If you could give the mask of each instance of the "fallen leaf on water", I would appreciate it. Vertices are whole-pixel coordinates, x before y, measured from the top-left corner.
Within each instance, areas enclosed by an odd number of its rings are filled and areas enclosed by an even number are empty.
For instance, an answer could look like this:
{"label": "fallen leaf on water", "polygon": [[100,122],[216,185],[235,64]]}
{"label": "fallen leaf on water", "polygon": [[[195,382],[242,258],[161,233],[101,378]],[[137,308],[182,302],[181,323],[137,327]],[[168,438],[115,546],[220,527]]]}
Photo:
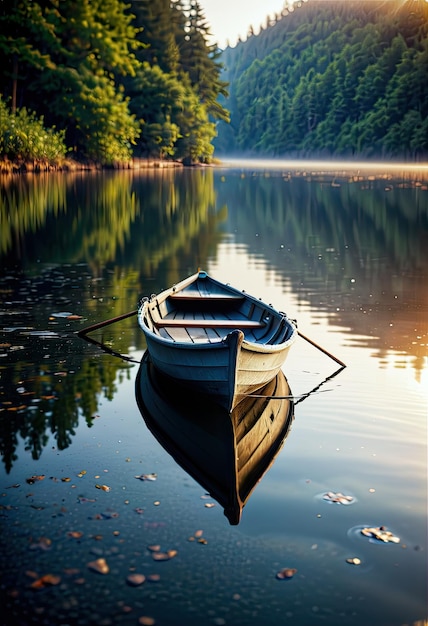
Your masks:
{"label": "fallen leaf on water", "polygon": [[173,558],[177,555],[177,551],[175,550],[169,550],[166,552],[152,552],[152,556],[153,560],[158,561],[165,561],[169,560]]}
{"label": "fallen leaf on water", "polygon": [[361,560],[359,558],[355,557],[351,558],[347,558],[346,561],[347,563],[355,565],[359,565],[361,564]]}
{"label": "fallen leaf on water", "polygon": [[106,492],[108,492],[110,491],[110,487],[106,485],[101,485],[97,484],[94,486],[98,489],[102,490]]}
{"label": "fallen leaf on water", "polygon": [[332,492],[328,492],[323,495],[323,499],[330,502],[335,503],[347,505],[351,504],[355,499],[353,496],[345,495],[339,492],[336,493]]}
{"label": "fallen leaf on water", "polygon": [[67,534],[69,537],[77,539],[81,538],[83,536],[83,532],[79,531],[69,531]]}
{"label": "fallen leaf on water", "polygon": [[41,481],[45,479],[45,475],[34,475],[26,479],[26,482],[29,484],[33,484],[36,482]]}
{"label": "fallen leaf on water", "polygon": [[293,568],[285,568],[276,573],[276,578],[281,580],[293,578],[296,573],[297,573],[297,569]]}
{"label": "fallen leaf on water", "polygon": [[152,473],[150,474],[144,474],[135,476],[135,478],[144,481],[153,481],[157,480],[157,475],[156,473]]}
{"label": "fallen leaf on water", "polygon": [[88,563],[87,562],[87,567],[91,570],[93,571],[104,575],[109,573],[109,567],[105,559],[104,558],[100,558],[95,560]]}
{"label": "fallen leaf on water", "polygon": [[31,583],[30,587],[35,590],[44,588],[48,586],[53,586],[58,585],[61,581],[60,576],[50,574],[46,574]]}
{"label": "fallen leaf on water", "polygon": [[142,574],[135,573],[133,574],[128,575],[126,580],[129,585],[134,587],[142,585],[145,581],[146,579],[144,575]]}
{"label": "fallen leaf on water", "polygon": [[361,534],[365,536],[373,538],[386,543],[389,542],[395,543],[399,543],[400,541],[399,537],[393,535],[393,533],[387,530],[385,526],[378,527],[366,527],[361,530]]}

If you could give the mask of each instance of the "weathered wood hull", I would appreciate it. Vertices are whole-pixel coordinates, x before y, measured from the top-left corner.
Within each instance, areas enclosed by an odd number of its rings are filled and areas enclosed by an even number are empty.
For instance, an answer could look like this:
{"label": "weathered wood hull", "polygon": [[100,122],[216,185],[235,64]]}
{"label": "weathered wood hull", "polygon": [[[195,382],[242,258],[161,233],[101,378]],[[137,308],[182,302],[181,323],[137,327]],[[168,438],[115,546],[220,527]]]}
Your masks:
{"label": "weathered wood hull", "polygon": [[242,511],[253,490],[274,461],[290,430],[293,418],[293,404],[290,389],[282,371],[260,390],[258,397],[246,398],[230,413],[214,402],[211,396],[186,391],[180,382],[172,381],[155,367],[148,351],[143,358],[136,381],[136,396],[139,407],[147,426],[165,449],[224,509],[225,514],[231,524],[238,524],[241,518]]}
{"label": "weathered wood hull", "polygon": [[147,346],[156,367],[167,375],[200,392],[211,395],[229,412],[247,395],[259,389],[278,374],[297,335],[295,327],[285,314],[251,296],[211,278],[204,272],[200,272],[145,302],[138,312],[139,323],[146,336]]}

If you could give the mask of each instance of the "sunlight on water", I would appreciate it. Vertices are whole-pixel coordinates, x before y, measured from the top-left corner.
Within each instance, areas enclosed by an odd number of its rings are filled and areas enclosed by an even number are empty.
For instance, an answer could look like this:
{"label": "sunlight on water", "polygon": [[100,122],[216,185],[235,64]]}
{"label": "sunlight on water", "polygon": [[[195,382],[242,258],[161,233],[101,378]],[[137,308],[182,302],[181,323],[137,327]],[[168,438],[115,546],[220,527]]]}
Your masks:
{"label": "sunlight on water", "polygon": [[390,173],[394,175],[401,174],[413,176],[415,173],[423,180],[428,180],[428,163],[415,164],[390,162],[345,161],[326,161],[267,159],[258,160],[254,159],[226,158],[221,160],[221,165],[230,168],[236,168],[250,170],[278,171],[278,170],[298,172],[305,175],[313,174],[332,173],[352,173],[352,176],[358,178],[359,174],[381,178]]}

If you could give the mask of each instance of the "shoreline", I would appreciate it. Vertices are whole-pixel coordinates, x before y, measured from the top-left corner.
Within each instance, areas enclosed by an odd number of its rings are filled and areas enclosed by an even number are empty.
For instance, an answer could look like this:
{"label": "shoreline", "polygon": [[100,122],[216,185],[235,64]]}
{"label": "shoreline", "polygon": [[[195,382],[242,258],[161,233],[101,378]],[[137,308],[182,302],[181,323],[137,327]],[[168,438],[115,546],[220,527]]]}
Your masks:
{"label": "shoreline", "polygon": [[45,162],[29,161],[20,162],[5,160],[0,160],[0,174],[16,174],[41,173],[88,171],[117,170],[166,169],[184,167],[183,163],[176,161],[172,161],[156,159],[133,158],[130,162],[116,163],[109,166],[102,165],[99,163],[87,163],[70,160],[55,164]]}

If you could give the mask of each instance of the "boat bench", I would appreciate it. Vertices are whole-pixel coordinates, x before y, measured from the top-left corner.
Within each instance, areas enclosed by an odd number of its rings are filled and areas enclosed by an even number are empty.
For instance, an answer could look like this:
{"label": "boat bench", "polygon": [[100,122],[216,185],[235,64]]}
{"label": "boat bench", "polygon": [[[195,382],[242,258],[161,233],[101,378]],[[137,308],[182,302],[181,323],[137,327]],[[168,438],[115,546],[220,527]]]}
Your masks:
{"label": "boat bench", "polygon": [[[192,318],[163,318],[160,316],[156,306],[150,308],[152,320],[154,324],[157,328],[166,328],[170,327],[185,328],[195,328],[218,329],[224,328],[233,329],[256,329],[266,327],[266,322],[247,319],[231,319],[225,318],[221,319],[209,318],[202,318],[198,319]],[[201,294],[200,292],[194,291],[195,292],[184,294],[181,292],[173,293],[168,296],[168,299],[177,301],[209,304],[230,302],[239,303],[246,299],[244,295],[236,294]]]}
{"label": "boat bench", "polygon": [[175,318],[167,319],[155,319],[152,315],[152,319],[155,325],[159,328],[171,327],[194,328],[214,328],[253,329],[265,327],[265,323],[251,320],[230,320],[224,319],[220,320],[212,319],[213,320],[205,319],[179,319]]}
{"label": "boat bench", "polygon": [[180,301],[194,302],[203,301],[207,301],[211,303],[222,302],[233,302],[238,303],[242,302],[246,298],[242,295],[226,294],[209,294],[205,295],[195,291],[194,293],[188,294],[184,294],[180,292],[169,294],[168,299]]}

